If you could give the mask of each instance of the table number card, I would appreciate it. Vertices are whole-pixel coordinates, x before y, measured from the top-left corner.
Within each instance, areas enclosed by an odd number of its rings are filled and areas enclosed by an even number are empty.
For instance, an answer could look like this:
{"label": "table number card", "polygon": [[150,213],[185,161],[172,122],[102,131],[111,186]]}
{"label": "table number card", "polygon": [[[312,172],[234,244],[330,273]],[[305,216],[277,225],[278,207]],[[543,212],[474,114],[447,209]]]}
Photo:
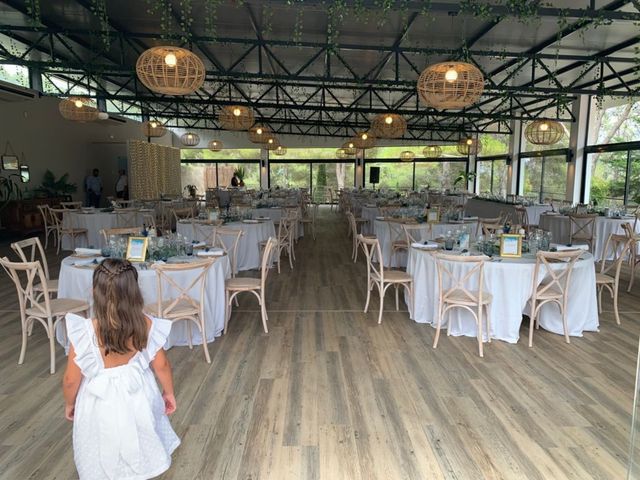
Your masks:
{"label": "table number card", "polygon": [[470,236],[468,232],[465,232],[460,235],[459,239],[460,247],[461,250],[469,250],[470,240]]}
{"label": "table number card", "polygon": [[502,234],[500,238],[500,256],[510,258],[517,258],[521,257],[522,247],[522,236],[518,234]]}
{"label": "table number card", "polygon": [[133,262],[144,262],[146,258],[148,243],[148,237],[129,237],[128,242],[128,246],[126,255],[126,259]]}

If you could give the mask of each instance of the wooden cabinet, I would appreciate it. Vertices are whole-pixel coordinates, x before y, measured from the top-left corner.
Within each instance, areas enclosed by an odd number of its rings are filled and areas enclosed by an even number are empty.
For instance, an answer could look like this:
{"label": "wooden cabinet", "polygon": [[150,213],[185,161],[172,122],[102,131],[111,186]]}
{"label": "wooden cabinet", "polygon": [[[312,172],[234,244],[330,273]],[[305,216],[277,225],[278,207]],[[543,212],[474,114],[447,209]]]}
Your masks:
{"label": "wooden cabinet", "polygon": [[12,231],[20,232],[26,234],[43,230],[43,220],[37,205],[47,204],[51,206],[59,205],[60,201],[65,201],[65,197],[57,197],[55,198],[40,198],[12,201],[3,209],[0,215],[0,220],[2,227]]}

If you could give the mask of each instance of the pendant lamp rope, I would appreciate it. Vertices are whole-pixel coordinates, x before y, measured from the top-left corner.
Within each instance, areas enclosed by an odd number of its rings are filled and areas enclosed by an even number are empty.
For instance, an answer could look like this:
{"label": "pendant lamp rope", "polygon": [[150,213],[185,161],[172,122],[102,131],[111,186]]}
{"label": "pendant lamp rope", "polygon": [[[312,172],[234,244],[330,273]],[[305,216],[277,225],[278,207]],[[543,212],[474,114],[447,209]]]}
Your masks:
{"label": "pendant lamp rope", "polygon": [[417,90],[420,97],[425,104],[438,110],[453,109],[462,109],[475,103],[479,100],[484,88],[484,78],[480,70],[474,65],[463,62],[447,62],[432,65],[426,68],[421,74],[417,83]]}
{"label": "pendant lamp rope", "polygon": [[182,48],[170,46],[159,46],[150,48],[141,54],[136,63],[136,72],[139,79],[146,87],[154,92],[171,95],[187,95],[193,93],[203,85],[205,76],[205,67],[201,59],[192,52]]}

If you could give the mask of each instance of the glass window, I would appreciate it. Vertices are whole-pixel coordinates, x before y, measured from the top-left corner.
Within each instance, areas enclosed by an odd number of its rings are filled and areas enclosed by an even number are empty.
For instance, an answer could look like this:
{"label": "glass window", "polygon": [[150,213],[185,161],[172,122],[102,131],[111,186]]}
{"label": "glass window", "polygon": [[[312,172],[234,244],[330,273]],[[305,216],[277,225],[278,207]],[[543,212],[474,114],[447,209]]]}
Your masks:
{"label": "glass window", "polygon": [[542,202],[547,198],[555,200],[564,200],[566,195],[567,170],[566,155],[554,155],[556,156],[522,158],[523,178],[523,182],[522,187],[523,195],[537,201]]}
{"label": "glass window", "polygon": [[183,162],[181,165],[181,176],[183,188],[187,185],[196,185],[199,194],[203,194],[207,188],[223,187],[227,187],[231,186],[231,179],[234,172],[239,168],[244,169],[244,175],[243,180],[247,189],[260,189],[260,167],[259,162],[213,163],[195,163]]}
{"label": "glass window", "polygon": [[445,161],[441,162],[416,162],[416,171],[415,188],[418,190],[428,188],[439,190],[451,190],[455,188],[454,182],[459,175],[461,171],[466,171],[466,161],[460,161],[454,162]]}
{"label": "glass window", "polygon": [[413,189],[413,162],[370,162],[366,161],[365,181],[368,188],[374,186],[369,183],[371,166],[380,168],[379,177],[379,182],[375,188],[396,189]]}
{"label": "glass window", "polygon": [[270,163],[270,188],[310,188],[310,181],[311,163],[280,163],[272,161]]}
{"label": "glass window", "polygon": [[588,164],[591,171],[589,201],[599,205],[620,205],[629,203],[638,204],[640,200],[640,151],[635,150],[626,151],[593,153],[588,156]]}
{"label": "glass window", "polygon": [[506,154],[509,150],[509,142],[510,136],[502,134],[480,134],[479,138],[482,145],[482,149],[480,153],[481,156],[492,156]]}
{"label": "glass window", "polygon": [[477,163],[478,192],[482,194],[488,193],[493,195],[506,196],[507,168],[506,159],[486,160],[479,159]]}
{"label": "glass window", "polygon": [[207,148],[183,148],[181,151],[181,158],[183,161],[188,160],[220,160],[224,161],[235,160],[260,160],[260,148],[234,149],[225,149],[215,153]]}
{"label": "glass window", "polygon": [[331,188],[335,191],[340,189],[353,187],[354,183],[354,163],[344,163],[315,163],[311,164],[313,180],[312,193],[314,201],[322,202],[326,202],[330,200],[327,194],[327,188]]}
{"label": "glass window", "polygon": [[5,64],[0,66],[0,79],[7,82],[25,87],[30,87],[29,76],[29,72],[26,66]]}
{"label": "glass window", "polygon": [[592,101],[591,116],[589,123],[589,137],[588,144],[592,145],[630,142],[639,140],[638,132],[640,131],[640,101],[635,101],[632,99],[607,99],[603,105],[599,107],[594,97]]}

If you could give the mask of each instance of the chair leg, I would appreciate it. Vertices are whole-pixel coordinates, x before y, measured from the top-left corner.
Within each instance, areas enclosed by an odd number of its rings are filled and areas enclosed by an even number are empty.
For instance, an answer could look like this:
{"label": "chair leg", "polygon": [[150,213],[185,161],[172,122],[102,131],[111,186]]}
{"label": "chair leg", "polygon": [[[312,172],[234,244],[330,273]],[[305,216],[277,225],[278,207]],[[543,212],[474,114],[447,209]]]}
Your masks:
{"label": "chair leg", "polygon": [[55,333],[53,328],[53,324],[50,318],[47,321],[47,334],[49,339],[50,353],[50,374],[55,374]]}
{"label": "chair leg", "polygon": [[207,341],[205,327],[203,318],[199,316],[199,318],[200,324],[199,322],[200,331],[202,339],[202,344],[206,361],[209,365],[211,363],[211,359],[209,354]]}
{"label": "chair leg", "polygon": [[483,357],[483,332],[482,323],[483,321],[482,316],[482,312],[483,308],[481,304],[478,310],[478,317],[477,315],[478,325],[477,336],[479,351],[479,355],[482,359]]}
{"label": "chair leg", "polygon": [[638,247],[634,245],[632,248],[631,255],[630,281],[629,282],[627,290],[628,294],[631,290],[635,279],[635,274],[636,260],[637,254],[634,249]]}
{"label": "chair leg", "polygon": [[436,327],[436,333],[434,338],[433,349],[437,348],[437,346],[441,330],[441,326],[443,313],[441,307],[439,307],[438,310],[438,315]]}
{"label": "chair leg", "polygon": [[620,325],[620,321],[618,307],[618,289],[616,285],[615,289],[612,289],[613,302],[614,308],[614,313],[616,321],[617,324]]}
{"label": "chair leg", "polygon": [[260,306],[261,308],[261,315],[264,331],[266,333],[268,333],[267,319],[267,315],[264,296],[261,294]]}
{"label": "chair leg", "polygon": [[535,304],[532,308],[530,320],[529,337],[529,341],[528,346],[532,348],[533,336],[533,332],[536,314],[537,314]]}
{"label": "chair leg", "polygon": [[386,292],[382,283],[377,283],[379,291],[380,296],[379,311],[378,324],[382,324],[382,317],[384,301],[385,292]]}
{"label": "chair leg", "polygon": [[399,311],[399,293],[398,284],[396,284],[394,285],[395,289],[395,297],[396,307],[396,311]]}
{"label": "chair leg", "polygon": [[597,297],[598,309],[598,313],[601,314],[602,314],[602,296],[603,286],[601,285],[599,286],[598,287],[598,293]]}
{"label": "chair leg", "polygon": [[193,349],[192,340],[192,329],[191,322],[189,321],[187,321],[188,336],[189,342],[188,342],[190,350],[191,349]]}
{"label": "chair leg", "polygon": [[20,354],[18,364],[21,365],[23,364],[26,353],[27,342],[33,322],[29,323],[25,322],[22,329],[22,342]]}
{"label": "chair leg", "polygon": [[486,329],[488,339],[488,343],[491,343],[491,326],[490,315],[491,311],[490,304],[486,304],[486,321],[487,331]]}
{"label": "chair leg", "polygon": [[229,290],[225,290],[225,322],[223,331],[223,335],[226,334],[230,317],[231,313],[231,307],[230,294]]}
{"label": "chair leg", "polygon": [[566,317],[566,312],[564,308],[561,308],[562,312],[562,316],[564,333],[566,343],[569,344],[570,342],[570,338],[568,332],[568,327]]}
{"label": "chair leg", "polygon": [[367,297],[364,309],[364,313],[367,313],[370,300],[372,287],[371,282],[369,282],[367,286]]}

